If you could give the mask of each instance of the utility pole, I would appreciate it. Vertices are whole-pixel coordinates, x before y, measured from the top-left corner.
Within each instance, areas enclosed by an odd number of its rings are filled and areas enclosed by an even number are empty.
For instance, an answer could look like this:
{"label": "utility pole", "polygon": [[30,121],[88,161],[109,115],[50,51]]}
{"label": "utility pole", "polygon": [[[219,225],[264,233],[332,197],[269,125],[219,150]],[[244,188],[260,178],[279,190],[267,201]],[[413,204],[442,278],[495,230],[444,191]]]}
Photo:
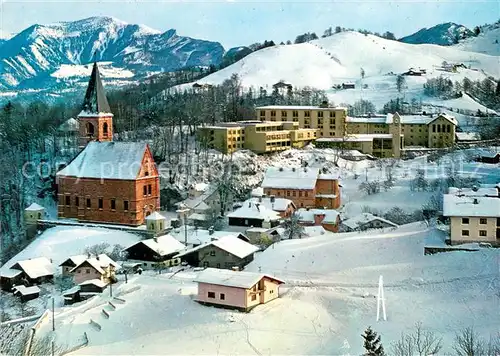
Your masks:
{"label": "utility pole", "polygon": [[55,314],[55,299],[56,298],[52,297],[52,330],[55,331],[55,316],[54,318]]}
{"label": "utility pole", "polygon": [[110,297],[113,297],[112,290],[112,284],[114,283],[110,282],[109,287],[110,285]]}

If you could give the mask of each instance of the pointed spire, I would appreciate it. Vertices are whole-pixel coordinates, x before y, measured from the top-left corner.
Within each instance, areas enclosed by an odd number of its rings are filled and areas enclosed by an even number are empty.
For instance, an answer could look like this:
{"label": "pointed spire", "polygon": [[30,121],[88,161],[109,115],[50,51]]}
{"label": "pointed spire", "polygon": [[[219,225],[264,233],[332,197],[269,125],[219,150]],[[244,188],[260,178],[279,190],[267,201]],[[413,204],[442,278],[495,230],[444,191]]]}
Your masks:
{"label": "pointed spire", "polygon": [[94,63],[91,75],[87,89],[82,107],[83,111],[90,113],[111,113],[111,109],[107,100],[103,85],[101,80],[99,70],[96,62],[94,60]]}

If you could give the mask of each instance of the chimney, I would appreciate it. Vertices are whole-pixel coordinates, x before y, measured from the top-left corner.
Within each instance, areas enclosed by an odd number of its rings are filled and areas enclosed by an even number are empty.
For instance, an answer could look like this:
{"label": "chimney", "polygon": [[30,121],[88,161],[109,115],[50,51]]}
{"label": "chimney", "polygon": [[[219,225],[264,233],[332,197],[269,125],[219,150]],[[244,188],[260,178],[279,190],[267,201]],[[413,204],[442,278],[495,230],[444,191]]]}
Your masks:
{"label": "chimney", "polygon": [[275,197],[276,196],[272,195],[270,197],[270,202],[273,203],[275,202]]}
{"label": "chimney", "polygon": [[99,260],[99,255],[96,254],[96,260],[100,261]]}
{"label": "chimney", "polygon": [[279,170],[281,173],[283,171],[283,167],[280,167]]}
{"label": "chimney", "polygon": [[477,192],[479,188],[475,185],[472,187],[472,191]]}
{"label": "chimney", "polygon": [[479,202],[477,198],[474,198],[473,200],[473,204],[479,204]]}
{"label": "chimney", "polygon": [[214,227],[212,226],[210,226],[208,230],[209,234],[209,235],[213,235],[214,233]]}
{"label": "chimney", "polygon": [[294,168],[293,166],[292,171],[295,172],[296,170],[295,166]]}

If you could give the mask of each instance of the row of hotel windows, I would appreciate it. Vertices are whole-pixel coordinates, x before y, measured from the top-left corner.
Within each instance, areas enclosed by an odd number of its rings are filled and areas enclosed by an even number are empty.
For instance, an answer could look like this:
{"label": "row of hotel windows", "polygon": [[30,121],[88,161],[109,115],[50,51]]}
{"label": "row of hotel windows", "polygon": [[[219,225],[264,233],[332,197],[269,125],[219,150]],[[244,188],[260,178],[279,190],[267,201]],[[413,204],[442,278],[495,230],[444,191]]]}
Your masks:
{"label": "row of hotel windows", "polygon": [[450,124],[446,125],[442,124],[443,125],[437,124],[438,125],[434,124],[432,126],[432,132],[434,132],[435,133],[437,129],[438,134],[440,132],[445,132],[450,133],[451,131],[451,126]]}
{"label": "row of hotel windows", "polygon": [[[317,114],[318,118],[323,118],[324,116],[324,111],[318,111]],[[299,115],[298,111],[294,110],[293,112],[292,110],[292,117],[293,117],[297,118]],[[308,117],[312,116],[310,111],[304,111],[304,117]],[[272,117],[276,117],[276,113],[275,109],[270,111],[270,116]],[[281,111],[281,117],[287,117],[287,111]],[[333,111],[329,111],[329,117],[335,117],[335,112]],[[265,113],[266,113],[263,109],[262,111],[261,109],[260,114],[261,117],[265,117]]]}
{"label": "row of hotel windows", "polygon": [[[85,207],[89,209],[92,207],[92,203],[91,198],[86,198],[85,201]],[[110,199],[110,209],[112,210],[116,210],[116,199]],[[70,205],[71,207],[71,196],[67,195],[66,197],[65,195],[65,205],[69,207]],[[128,212],[129,208],[129,201],[125,200],[123,202],[123,210]],[[98,198],[98,209],[103,209],[103,198]],[[78,207],[80,206],[80,200],[78,196],[76,196],[75,199],[75,206]]]}
{"label": "row of hotel windows", "polygon": [[[286,193],[287,198],[288,197],[292,196],[295,197],[298,195],[298,197],[303,197],[301,196],[308,197],[308,192],[306,191],[303,192],[299,190],[297,195],[297,191],[293,190],[294,191],[287,191],[284,193],[284,197]],[[280,195],[281,197],[281,193],[279,190],[277,193],[278,198]]]}
{"label": "row of hotel windows", "polygon": [[[485,230],[479,230],[479,236],[483,237],[487,237],[487,231]],[[462,236],[469,236],[469,230],[462,230]]]}
{"label": "row of hotel windows", "polygon": [[[470,221],[470,219],[468,218],[462,218],[462,224],[464,225],[468,225]],[[480,218],[480,224],[487,224],[487,218]]]}

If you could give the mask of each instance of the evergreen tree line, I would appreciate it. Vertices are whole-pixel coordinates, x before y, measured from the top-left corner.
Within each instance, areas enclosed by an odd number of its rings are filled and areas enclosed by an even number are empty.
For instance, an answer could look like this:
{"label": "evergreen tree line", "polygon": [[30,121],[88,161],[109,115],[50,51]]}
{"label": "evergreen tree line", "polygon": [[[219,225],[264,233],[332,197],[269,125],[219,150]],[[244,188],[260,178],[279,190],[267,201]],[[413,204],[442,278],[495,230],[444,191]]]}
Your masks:
{"label": "evergreen tree line", "polygon": [[468,78],[465,78],[461,81],[456,81],[454,82],[449,79],[439,76],[441,77],[428,79],[424,86],[424,93],[429,96],[438,97],[446,99],[461,97],[464,93],[469,95],[482,104],[495,110],[500,109],[500,82],[491,77],[486,78],[482,80],[473,81]]}

